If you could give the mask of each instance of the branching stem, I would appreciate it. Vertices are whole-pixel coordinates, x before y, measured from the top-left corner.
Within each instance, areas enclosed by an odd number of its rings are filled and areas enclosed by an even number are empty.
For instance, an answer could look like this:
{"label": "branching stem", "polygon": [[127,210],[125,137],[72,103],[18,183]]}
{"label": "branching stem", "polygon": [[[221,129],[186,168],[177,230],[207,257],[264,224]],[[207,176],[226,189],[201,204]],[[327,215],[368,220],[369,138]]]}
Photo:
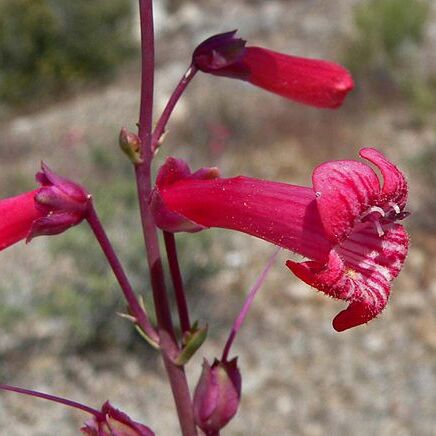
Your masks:
{"label": "branching stem", "polygon": [[[149,206],[149,199],[151,191],[151,166],[153,155],[151,144],[151,133],[154,83],[154,45],[153,12],[152,0],[139,0],[141,33],[142,70],[141,83],[141,96],[138,134],[141,141],[141,147],[140,154],[143,162],[136,165],[135,169],[142,226],[151,281],[153,297],[160,336],[169,337],[175,341],[174,331],[165,284],[156,227]],[[197,435],[189,389],[183,366],[176,366],[168,356],[165,347],[161,347],[162,355],[170,383],[178,414],[180,425],[184,436],[193,436]]]}
{"label": "branching stem", "polygon": [[131,285],[117,256],[110,242],[94,208],[93,203],[91,204],[86,218],[110,265],[127,301],[131,315],[135,318],[138,325],[154,342],[158,342],[159,340],[158,336],[142,306],[140,304],[136,295],[133,290]]}

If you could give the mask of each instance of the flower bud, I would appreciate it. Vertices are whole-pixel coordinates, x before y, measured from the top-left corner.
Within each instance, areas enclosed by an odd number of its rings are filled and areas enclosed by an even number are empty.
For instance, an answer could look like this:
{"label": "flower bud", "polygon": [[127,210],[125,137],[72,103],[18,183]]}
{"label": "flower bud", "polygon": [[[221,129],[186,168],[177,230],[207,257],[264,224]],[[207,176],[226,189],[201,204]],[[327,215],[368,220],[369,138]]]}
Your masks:
{"label": "flower bud", "polygon": [[237,357],[229,361],[221,361],[215,360],[211,367],[205,358],[202,373],[194,394],[194,414],[197,425],[208,435],[213,435],[220,431],[231,419],[236,414],[239,404],[241,392],[241,377],[239,369],[237,367]]}
{"label": "flower bud", "polygon": [[135,134],[129,131],[123,127],[120,132],[119,139],[119,143],[120,147],[133,163],[136,164],[143,162],[140,157],[140,149],[141,141],[139,137]]}
{"label": "flower bud", "polygon": [[275,52],[261,47],[245,46],[245,41],[235,37],[236,31],[215,35],[204,41],[194,50],[192,63],[195,67],[206,73],[247,81],[253,85],[286,98],[305,104],[322,108],[336,108],[341,106],[347,94],[353,89],[354,85],[351,75],[344,67],[329,61],[299,57]]}
{"label": "flower bud", "polygon": [[82,433],[91,436],[154,436],[154,432],[144,425],[134,421],[125,413],[115,408],[106,400],[101,409],[101,414],[93,416],[81,429]]}

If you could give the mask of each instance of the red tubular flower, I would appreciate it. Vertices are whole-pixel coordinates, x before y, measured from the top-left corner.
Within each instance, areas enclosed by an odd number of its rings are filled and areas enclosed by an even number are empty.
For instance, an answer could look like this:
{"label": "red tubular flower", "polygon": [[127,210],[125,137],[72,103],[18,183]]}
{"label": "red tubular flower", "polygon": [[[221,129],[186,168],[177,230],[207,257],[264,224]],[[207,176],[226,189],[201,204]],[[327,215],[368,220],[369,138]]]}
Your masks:
{"label": "red tubular flower", "polygon": [[125,413],[115,408],[107,401],[103,405],[99,414],[94,415],[91,419],[89,419],[81,429],[82,433],[91,436],[154,436],[154,432],[144,425],[134,421]]}
{"label": "red tubular flower", "polygon": [[347,94],[353,89],[354,85],[351,75],[344,67],[332,62],[286,55],[258,47],[245,47],[245,41],[235,37],[236,30],[214,36],[204,41],[194,50],[192,63],[195,67],[204,72],[219,76],[224,76],[247,81],[258,87],[298,102],[322,108],[336,108],[341,106]]}
{"label": "red tubular flower", "polygon": [[210,227],[219,227],[241,231],[268,241],[302,255],[310,260],[300,263],[288,261],[287,265],[292,272],[307,283],[330,296],[347,301],[350,305],[335,317],[332,327],[340,331],[368,322],[382,311],[388,300],[391,282],[399,273],[406,257],[408,246],[408,236],[402,225],[395,223],[408,215],[404,212],[407,196],[407,185],[403,174],[376,149],[366,148],[359,154],[374,164],[381,170],[384,181],[382,188],[374,169],[358,161],[335,161],[324,163],[315,169],[313,175],[313,188],[304,187],[244,177],[228,178],[218,178],[215,171],[208,172],[215,175],[215,179],[205,179],[206,170],[192,174],[184,162],[170,157],[160,170],[151,200],[151,204],[157,225],[167,231],[196,231]]}
{"label": "red tubular flower", "polygon": [[204,431],[206,435],[216,435],[231,419],[236,414],[239,404],[241,393],[241,377],[240,372],[237,366],[237,357],[229,361],[219,361],[215,359],[214,363],[210,366],[206,358],[203,363],[203,370],[195,391],[193,403],[194,409],[194,414],[197,425]]}
{"label": "red tubular flower", "polygon": [[42,186],[38,189],[10,198],[0,200],[0,250],[5,248],[25,238],[27,242],[37,236],[58,234],[79,223],[83,220],[87,212],[91,196],[81,186],[54,173],[43,163],[42,170],[36,175],[36,179]]}
{"label": "red tubular flower", "polygon": [[34,197],[38,190],[34,190],[17,196],[0,200],[0,251],[15,243],[23,239],[28,235],[33,222],[43,216],[41,212],[36,208],[35,204]]}

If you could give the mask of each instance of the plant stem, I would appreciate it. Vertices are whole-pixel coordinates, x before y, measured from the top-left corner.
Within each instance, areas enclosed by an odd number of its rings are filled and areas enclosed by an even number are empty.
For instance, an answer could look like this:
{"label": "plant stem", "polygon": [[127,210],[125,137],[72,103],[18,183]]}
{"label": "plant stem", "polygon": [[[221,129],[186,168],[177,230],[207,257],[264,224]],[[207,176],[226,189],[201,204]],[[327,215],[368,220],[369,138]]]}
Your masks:
{"label": "plant stem", "polygon": [[[151,165],[153,154],[151,147],[151,132],[154,82],[154,41],[152,0],[139,0],[141,31],[142,70],[141,87],[141,94],[139,124],[139,130],[138,134],[141,141],[141,153],[142,163],[136,165],[135,170],[141,218],[156,314],[160,335],[170,336],[173,341],[175,337],[165,284],[156,228],[149,207],[149,198],[151,191]],[[180,425],[184,436],[193,436],[197,435],[189,389],[183,367],[175,365],[168,356],[163,346],[161,352],[170,383],[177,410]]]}
{"label": "plant stem", "polygon": [[232,345],[236,336],[242,325],[248,313],[252,303],[257,293],[261,287],[265,280],[269,271],[273,265],[280,250],[278,247],[271,256],[263,270],[250,290],[242,308],[233,325],[229,336],[223,350],[221,361],[227,361],[229,352]]}
{"label": "plant stem", "polygon": [[3,390],[40,398],[72,407],[93,415],[99,417],[102,415],[100,411],[97,410],[85,405],[71,400],[56,396],[37,391],[22,388],[4,384],[0,384],[0,389]]}
{"label": "plant stem", "polygon": [[183,281],[179,265],[175,237],[173,233],[163,231],[168,261],[176,299],[180,323],[181,329],[183,333],[189,331],[191,327],[187,302],[183,284]]}
{"label": "plant stem", "polygon": [[159,338],[148,317],[138,300],[119,260],[109,240],[96,212],[92,202],[86,218],[110,265],[127,301],[130,310],[138,325],[154,342],[158,343]]}
{"label": "plant stem", "polygon": [[162,114],[157,123],[152,135],[151,144],[151,148],[153,153],[159,146],[162,135],[164,135],[166,126],[171,115],[178,101],[188,85],[195,75],[198,70],[195,66],[191,64],[176,87],[167,103],[165,108]]}

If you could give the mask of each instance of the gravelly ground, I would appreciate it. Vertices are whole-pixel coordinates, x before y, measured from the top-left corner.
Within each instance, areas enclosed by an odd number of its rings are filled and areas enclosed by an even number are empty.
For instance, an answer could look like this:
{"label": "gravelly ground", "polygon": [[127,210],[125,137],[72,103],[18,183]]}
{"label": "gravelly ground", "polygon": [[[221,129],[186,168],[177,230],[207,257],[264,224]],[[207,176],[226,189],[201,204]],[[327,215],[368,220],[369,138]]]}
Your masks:
{"label": "gravelly ground", "polygon": [[[278,179],[296,183],[310,183],[310,167],[326,158],[353,158],[360,145],[377,145],[405,168],[411,184],[411,203],[417,220],[408,220],[413,235],[411,252],[403,274],[395,285],[391,303],[382,317],[361,328],[337,335],[331,327],[331,319],[344,305],[328,299],[293,278],[282,265],[289,255],[284,252],[270,275],[235,346],[243,374],[243,399],[239,415],[223,433],[230,435],[325,435],[436,436],[436,274],[433,263],[436,252],[436,228],[432,219],[425,221],[429,197],[413,165],[413,157],[436,144],[434,126],[435,114],[429,114],[422,125],[413,124],[413,109],[399,103],[376,107],[373,111],[359,110],[359,100],[351,99],[339,113],[323,113],[299,107],[226,80],[199,77],[176,113],[167,145],[176,153],[200,164],[195,148],[201,146],[201,133],[186,134],[192,124],[194,129],[203,128],[209,114],[225,111],[224,117],[238,117],[230,126],[235,138],[220,161],[226,175],[243,172],[253,176]],[[0,342],[3,364],[1,373],[9,382],[70,397],[95,405],[108,398],[162,435],[179,434],[161,364],[153,352],[84,351],[70,355],[62,345],[69,340],[59,319],[42,319],[36,315],[4,329]],[[227,2],[206,1],[205,10],[191,3],[158,24],[160,49],[157,102],[161,104],[184,69],[183,52],[209,32],[239,27],[242,33],[257,43],[301,54],[338,58],[338,50],[350,30],[351,1],[342,0],[334,3],[313,0],[309,1]],[[97,138],[108,145],[108,154],[115,150],[116,133],[121,125],[133,126],[138,112],[137,74],[129,71],[108,87],[80,95],[32,114],[17,117],[0,126],[1,185],[14,192],[7,182],[35,172],[35,159],[46,158],[71,175],[80,174],[84,183],[94,174],[82,151]],[[272,249],[268,244],[239,235],[213,230],[214,246],[209,261],[226,265],[196,293],[195,315],[210,321],[211,338],[188,368],[193,385],[198,377],[202,356],[216,357],[244,295]],[[59,434],[74,435],[84,416],[59,406],[10,394],[0,395],[0,426],[2,434],[39,436]],[[57,259],[57,270],[42,276],[54,260],[43,238],[26,247],[18,246],[1,254],[0,273],[13,300],[31,301],[32,289],[44,281],[47,287],[54,286],[73,272],[67,259]],[[425,231],[416,223],[433,222]],[[428,55],[428,68],[434,68],[432,55]],[[433,19],[428,35],[435,36]],[[176,143],[177,132],[183,141]],[[223,29],[222,13],[227,19]]]}

